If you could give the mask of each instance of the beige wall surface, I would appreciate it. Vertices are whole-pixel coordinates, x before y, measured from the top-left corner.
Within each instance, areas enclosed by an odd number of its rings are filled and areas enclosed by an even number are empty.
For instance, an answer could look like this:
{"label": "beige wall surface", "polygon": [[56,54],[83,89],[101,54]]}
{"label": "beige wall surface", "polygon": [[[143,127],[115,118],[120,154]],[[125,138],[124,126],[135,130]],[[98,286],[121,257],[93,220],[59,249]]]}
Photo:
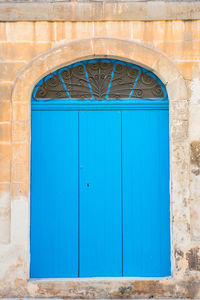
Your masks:
{"label": "beige wall surface", "polygon": [[[132,21],[76,22],[0,22],[0,297],[54,297],[77,298],[148,298],[152,297],[179,298],[200,298],[200,19],[191,21],[154,21],[150,22]],[[35,84],[45,75],[58,68],[75,61],[92,57],[114,57],[133,62],[146,67],[154,71],[166,85],[170,102],[170,154],[171,184],[171,201],[172,277],[154,280],[130,279],[111,279],[51,281],[29,281],[29,216],[30,194],[29,190],[30,152],[30,97]]]}
{"label": "beige wall surface", "polygon": [[176,0],[171,1],[167,0],[120,0],[116,1],[112,0],[75,0],[71,1],[67,0],[25,0],[27,1],[19,0],[8,0],[10,1],[0,0],[0,20],[5,21],[86,21],[132,21],[137,20],[141,21],[164,20],[196,20],[200,19],[200,0],[195,1],[187,0],[182,1]]}

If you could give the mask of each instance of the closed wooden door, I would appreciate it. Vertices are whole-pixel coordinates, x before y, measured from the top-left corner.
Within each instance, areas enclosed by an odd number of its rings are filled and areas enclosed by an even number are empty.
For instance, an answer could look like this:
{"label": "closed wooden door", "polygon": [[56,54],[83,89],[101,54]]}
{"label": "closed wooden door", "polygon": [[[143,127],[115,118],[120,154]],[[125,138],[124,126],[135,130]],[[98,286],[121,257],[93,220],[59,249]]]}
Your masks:
{"label": "closed wooden door", "polygon": [[122,203],[121,195],[122,191],[121,186],[121,113],[118,111],[87,111],[85,112],[79,112],[79,124],[80,128],[79,145],[80,169],[80,183],[79,224],[80,235],[79,244],[80,250],[79,259],[80,277],[103,276],[122,276]]}
{"label": "closed wooden door", "polygon": [[57,106],[46,103],[32,105],[31,175],[31,266],[30,277],[35,278],[65,278],[88,277],[160,277],[170,275],[170,215],[169,192],[169,151],[168,108],[164,105],[129,105],[129,102],[119,106],[114,103],[110,105],[87,103],[87,107],[77,102],[77,106],[73,104],[64,107],[62,103]]}

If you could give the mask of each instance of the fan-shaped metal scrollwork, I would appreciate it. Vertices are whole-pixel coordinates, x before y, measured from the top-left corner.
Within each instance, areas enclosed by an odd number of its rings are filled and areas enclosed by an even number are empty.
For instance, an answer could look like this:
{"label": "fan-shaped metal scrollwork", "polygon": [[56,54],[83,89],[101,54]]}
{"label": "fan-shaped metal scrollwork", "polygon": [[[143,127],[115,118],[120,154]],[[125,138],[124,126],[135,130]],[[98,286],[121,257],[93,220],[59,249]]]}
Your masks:
{"label": "fan-shaped metal scrollwork", "polygon": [[132,64],[110,59],[98,59],[94,60],[89,60],[74,64],[68,67],[63,68],[49,75],[40,81],[36,87],[36,91],[33,98],[36,100],[51,99],[77,99],[100,100],[140,99],[163,99],[166,97],[165,92],[165,88],[160,80],[153,74],[145,69]]}
{"label": "fan-shaped metal scrollwork", "polygon": [[163,91],[161,87],[157,81],[152,77],[148,75],[149,74],[142,71],[137,83],[137,85],[135,89],[133,94],[133,98],[155,98],[163,98],[164,96]]}
{"label": "fan-shaped metal scrollwork", "polygon": [[139,73],[139,70],[126,65],[120,64],[116,64],[116,65],[109,94],[109,98],[119,99],[122,98],[129,98],[130,96]]}
{"label": "fan-shaped metal scrollwork", "polygon": [[58,75],[54,75],[43,82],[37,91],[36,95],[36,99],[53,98],[65,98],[66,96],[66,92],[60,79]]}
{"label": "fan-shaped metal scrollwork", "polygon": [[92,91],[93,97],[96,99],[105,99],[107,94],[108,88],[110,82],[113,69],[114,65],[115,64],[111,62],[107,62],[97,61],[99,62],[94,62],[86,65],[86,68],[88,76]]}

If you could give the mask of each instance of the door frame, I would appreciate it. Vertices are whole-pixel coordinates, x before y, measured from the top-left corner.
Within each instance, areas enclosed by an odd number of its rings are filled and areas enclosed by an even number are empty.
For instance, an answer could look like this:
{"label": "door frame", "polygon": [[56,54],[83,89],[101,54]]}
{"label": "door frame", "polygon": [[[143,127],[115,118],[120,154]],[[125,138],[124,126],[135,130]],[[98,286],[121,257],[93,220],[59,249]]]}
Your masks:
{"label": "door frame", "polygon": [[[189,166],[189,147],[187,141],[187,126],[188,96],[185,82],[180,72],[170,59],[160,52],[133,41],[109,38],[89,38],[91,39],[79,40],[68,43],[48,51],[40,55],[34,59],[19,72],[13,88],[12,97],[13,108],[12,112],[13,128],[13,132],[18,127],[26,142],[29,154],[27,160],[22,164],[16,159],[17,155],[17,149],[13,148],[12,173],[12,190],[17,184],[23,187],[23,197],[19,197],[16,193],[12,193],[12,200],[19,200],[13,203],[11,210],[11,237],[16,235],[16,239],[24,250],[26,263],[24,270],[27,282],[27,289],[31,291],[34,287],[40,288],[37,296],[43,296],[43,288],[47,290],[49,295],[53,295],[61,283],[55,281],[53,289],[51,286],[51,280],[47,283],[29,281],[29,265],[30,259],[29,236],[29,219],[30,213],[29,209],[30,193],[30,144],[31,140],[30,131],[30,102],[33,89],[36,83],[47,74],[65,65],[85,59],[97,57],[105,58],[103,57],[115,58],[133,63],[144,67],[150,70],[158,76],[166,86],[170,103],[169,114],[170,156],[170,176],[171,242],[171,256],[172,276],[163,280],[159,284],[163,291],[161,297],[168,293],[166,287],[169,283],[173,284],[180,269],[184,270],[184,266],[180,265],[180,256],[175,258],[175,254],[178,249],[182,251],[190,241],[190,233],[185,225],[189,216],[189,206],[182,203],[182,198],[188,199],[189,177],[189,168],[185,170],[183,163]],[[85,290],[92,286],[94,299],[100,296],[99,287],[105,288],[105,279],[102,278],[99,283],[91,282],[91,285],[81,279],[81,293],[80,286],[75,284],[73,292],[78,296],[83,295]],[[137,285],[138,279],[130,278],[118,278],[114,290],[110,289],[110,294],[117,298],[117,290],[127,285],[127,281]],[[17,215],[19,202],[24,213],[23,220]],[[143,290],[148,287],[152,280],[142,279]],[[62,294],[68,297],[72,297],[72,292],[67,287]],[[135,289],[129,289],[127,294],[129,297],[137,295]],[[151,288],[151,295],[158,287],[155,280],[155,288]],[[19,104],[23,107],[24,111],[19,112]],[[184,152],[180,161],[180,153]],[[180,220],[180,215],[186,216]],[[106,279],[107,282],[112,279]]]}

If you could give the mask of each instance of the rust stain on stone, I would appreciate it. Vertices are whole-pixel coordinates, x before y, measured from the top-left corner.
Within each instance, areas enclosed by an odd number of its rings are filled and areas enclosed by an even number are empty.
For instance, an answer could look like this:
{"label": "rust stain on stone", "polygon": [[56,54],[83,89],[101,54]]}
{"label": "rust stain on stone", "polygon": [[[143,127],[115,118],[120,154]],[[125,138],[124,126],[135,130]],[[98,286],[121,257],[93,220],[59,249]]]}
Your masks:
{"label": "rust stain on stone", "polygon": [[111,295],[111,293],[109,293],[109,297],[112,298],[133,298],[131,299],[138,298],[143,298],[147,299],[156,298],[161,298],[176,297],[175,286],[174,284],[165,283],[155,280],[138,280],[131,283],[124,285],[124,284],[119,287],[117,291],[113,291]]}
{"label": "rust stain on stone", "polygon": [[198,278],[196,276],[192,276],[191,278],[181,282],[180,281],[178,285],[179,293],[178,295],[177,293],[177,298],[182,298],[195,299],[199,299],[200,282]]}
{"label": "rust stain on stone", "polygon": [[198,271],[200,271],[200,260],[199,251],[200,249],[197,247],[191,249],[187,252],[186,257],[186,258],[188,262],[188,266],[189,270]]}
{"label": "rust stain on stone", "polygon": [[190,144],[191,156],[191,164],[195,166],[197,168],[193,169],[192,168],[192,173],[196,175],[197,177],[200,173],[200,141],[194,141]]}
{"label": "rust stain on stone", "polygon": [[129,296],[133,289],[131,285],[127,285],[129,286],[123,286],[119,287],[118,292],[119,290],[119,296],[121,296],[126,297],[124,296],[128,297],[129,297]]}
{"label": "rust stain on stone", "polygon": [[179,265],[180,261],[184,258],[184,254],[183,251],[177,248],[176,248],[174,252],[175,259],[176,269],[178,271],[180,271],[181,267]]}

